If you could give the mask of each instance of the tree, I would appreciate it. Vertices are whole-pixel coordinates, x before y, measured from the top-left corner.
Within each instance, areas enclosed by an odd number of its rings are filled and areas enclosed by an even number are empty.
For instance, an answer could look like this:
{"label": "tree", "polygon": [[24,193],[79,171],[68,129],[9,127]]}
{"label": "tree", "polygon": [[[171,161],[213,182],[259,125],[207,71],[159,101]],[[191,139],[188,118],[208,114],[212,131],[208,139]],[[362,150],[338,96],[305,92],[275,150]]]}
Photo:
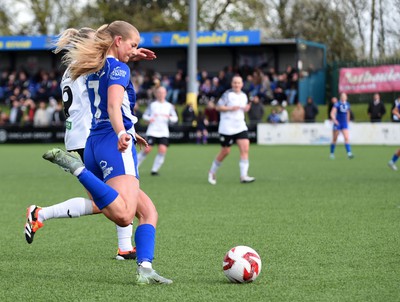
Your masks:
{"label": "tree", "polygon": [[375,0],[372,0],[371,10],[370,15],[370,60],[372,60],[373,56],[374,44],[374,40],[375,22]]}
{"label": "tree", "polygon": [[0,35],[11,35],[13,34],[11,31],[11,19],[9,14],[6,10],[5,8],[0,8]]}
{"label": "tree", "polygon": [[288,18],[285,28],[287,36],[295,37],[322,43],[327,46],[327,57],[328,61],[339,60],[352,60],[356,59],[356,52],[352,43],[355,35],[353,30],[348,27],[343,21],[346,19],[343,13],[332,6],[330,0],[319,0],[315,1],[309,0],[294,3],[291,9],[291,14]]}

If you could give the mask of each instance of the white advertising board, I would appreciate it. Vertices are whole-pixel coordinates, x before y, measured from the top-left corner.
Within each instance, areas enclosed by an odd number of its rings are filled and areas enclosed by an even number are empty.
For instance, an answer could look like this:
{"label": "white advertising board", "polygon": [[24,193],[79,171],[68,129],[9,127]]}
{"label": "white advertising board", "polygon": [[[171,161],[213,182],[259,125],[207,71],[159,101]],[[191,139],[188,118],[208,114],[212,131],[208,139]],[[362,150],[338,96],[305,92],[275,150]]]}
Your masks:
{"label": "white advertising board", "polygon": [[[324,123],[301,123],[279,124],[258,124],[257,129],[257,143],[261,145],[318,145],[329,145],[332,138],[332,124],[329,120]],[[400,123],[350,123],[349,128],[350,143],[356,145],[400,145]],[[343,138],[340,133],[338,140],[339,143],[343,143]]]}

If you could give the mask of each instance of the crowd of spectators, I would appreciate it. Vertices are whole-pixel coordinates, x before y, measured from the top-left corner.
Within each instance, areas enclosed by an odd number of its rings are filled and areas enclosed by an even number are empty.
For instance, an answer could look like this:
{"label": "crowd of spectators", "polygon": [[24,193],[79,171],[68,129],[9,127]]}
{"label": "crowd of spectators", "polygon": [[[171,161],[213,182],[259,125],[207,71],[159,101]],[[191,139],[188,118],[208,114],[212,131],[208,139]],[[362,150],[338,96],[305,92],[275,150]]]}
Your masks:
{"label": "crowd of spectators", "polygon": [[[0,78],[0,104],[4,108],[10,108],[5,112],[0,112],[0,124],[21,125],[31,125],[39,127],[62,124],[66,119],[62,112],[62,97],[59,85],[62,74],[58,72],[39,71],[35,74],[30,74],[25,70],[13,71],[2,70]],[[274,100],[280,103],[284,101],[290,104],[297,102],[297,91],[298,73],[290,66],[283,72],[278,74],[273,67],[265,70],[244,65],[239,68],[227,67],[213,75],[204,70],[198,72],[198,104],[206,106],[213,106],[208,104],[213,103],[214,107],[219,97],[229,88],[232,77],[236,74],[240,74],[244,80],[244,86],[243,90],[254,103],[248,117],[251,123],[262,121],[264,106]],[[173,75],[162,75],[158,72],[147,70],[143,71],[135,69],[132,72],[132,78],[137,94],[139,104],[147,104],[154,99],[154,90],[163,85],[167,90],[167,100],[175,105],[184,105],[186,97],[187,77],[183,70],[179,70]],[[194,113],[193,108],[185,108],[181,117],[181,122],[188,123],[198,118]],[[204,116],[208,118],[205,111]]]}
{"label": "crowd of spectators", "polygon": [[[200,111],[196,113],[192,105],[184,106],[186,97],[187,77],[183,70],[179,70],[173,75],[163,75],[154,71],[136,69],[132,70],[132,78],[137,94],[138,104],[145,106],[154,99],[154,90],[163,85],[167,90],[167,100],[173,104],[184,107],[181,111],[179,120],[181,124],[192,125],[202,132],[210,125],[218,125],[219,114],[215,109],[216,103],[221,95],[229,88],[232,77],[236,74],[240,74],[244,80],[243,91],[248,95],[251,105],[247,118],[249,124],[254,125],[260,122],[279,123],[295,122],[300,123],[314,123],[319,112],[318,107],[310,96],[305,105],[298,103],[298,72],[291,66],[287,66],[284,72],[277,73],[274,68],[262,69],[244,65],[239,68],[227,67],[214,75],[205,70],[199,71],[197,76],[198,86],[198,101]],[[12,71],[2,70],[0,76],[0,125],[29,125],[37,127],[47,127],[51,125],[63,125],[66,119],[62,106],[62,97],[59,85],[62,73],[41,71],[35,74],[31,75],[25,71]],[[368,112],[371,122],[379,122],[387,111],[377,92],[368,106]],[[294,105],[289,116],[287,109],[288,105]],[[392,115],[392,121],[399,121],[397,117]],[[136,112],[140,119],[140,111],[138,106]],[[400,96],[396,101],[400,103]],[[332,107],[332,101],[328,107]]]}
{"label": "crowd of spectators", "polygon": [[52,125],[63,125],[65,120],[65,116],[62,109],[62,103],[61,92],[59,87],[60,79],[60,75],[54,72],[49,73],[44,71],[41,71],[34,75],[30,75],[25,71],[2,71],[0,77],[0,105],[10,109],[8,113],[2,110],[0,113],[0,125],[8,124],[18,126],[23,125],[27,126],[44,127]]}

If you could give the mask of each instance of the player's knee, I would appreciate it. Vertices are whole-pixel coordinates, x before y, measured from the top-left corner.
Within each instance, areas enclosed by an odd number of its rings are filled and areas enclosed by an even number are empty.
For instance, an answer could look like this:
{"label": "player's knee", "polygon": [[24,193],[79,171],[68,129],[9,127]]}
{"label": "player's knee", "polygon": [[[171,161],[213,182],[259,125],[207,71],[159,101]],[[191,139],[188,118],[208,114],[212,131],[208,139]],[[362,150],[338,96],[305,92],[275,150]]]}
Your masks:
{"label": "player's knee", "polygon": [[230,148],[226,148],[223,150],[223,154],[226,156],[230,154]]}
{"label": "player's knee", "polygon": [[121,227],[125,227],[131,224],[133,220],[133,216],[132,215],[124,214],[120,214],[122,215],[117,215],[114,222]]}

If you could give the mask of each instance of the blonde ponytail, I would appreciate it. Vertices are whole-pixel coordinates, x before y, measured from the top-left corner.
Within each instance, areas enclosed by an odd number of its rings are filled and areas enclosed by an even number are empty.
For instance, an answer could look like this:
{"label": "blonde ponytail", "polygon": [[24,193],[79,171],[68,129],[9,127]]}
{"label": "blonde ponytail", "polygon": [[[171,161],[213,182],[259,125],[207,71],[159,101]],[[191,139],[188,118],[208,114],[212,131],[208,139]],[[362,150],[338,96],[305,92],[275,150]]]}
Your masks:
{"label": "blonde ponytail", "polygon": [[70,42],[72,46],[63,58],[63,62],[69,65],[69,69],[71,77],[74,80],[80,76],[85,75],[99,71],[104,66],[109,49],[111,48],[114,42],[114,38],[117,36],[121,36],[124,40],[129,38],[133,30],[137,34],[139,34],[138,30],[132,25],[124,21],[115,21],[110,24],[105,24],[100,27],[97,30],[94,38],[90,39],[86,37],[81,37],[75,36],[70,38]]}

